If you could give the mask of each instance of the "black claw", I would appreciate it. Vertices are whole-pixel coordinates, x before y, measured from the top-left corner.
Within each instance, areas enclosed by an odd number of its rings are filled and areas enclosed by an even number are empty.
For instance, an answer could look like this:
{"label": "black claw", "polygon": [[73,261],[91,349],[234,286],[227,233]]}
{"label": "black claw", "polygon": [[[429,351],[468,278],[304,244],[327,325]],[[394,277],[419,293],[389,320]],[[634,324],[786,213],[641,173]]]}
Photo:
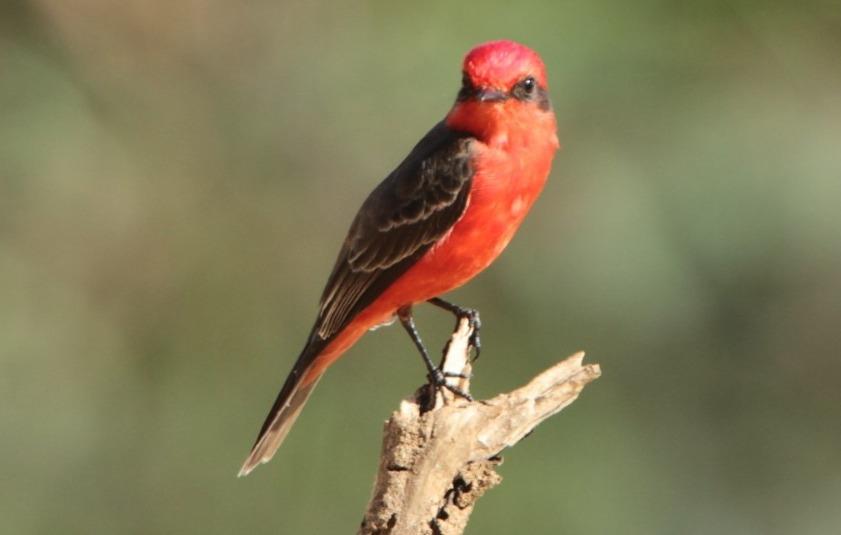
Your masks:
{"label": "black claw", "polygon": [[471,379],[471,375],[463,373],[454,372],[446,371],[442,371],[443,376],[446,378],[454,378],[467,379]]}
{"label": "black claw", "polygon": [[436,387],[440,387],[446,384],[446,378],[443,372],[440,368],[436,368],[431,370],[427,377],[429,384]]}
{"label": "black claw", "polygon": [[481,341],[480,337],[479,332],[481,325],[477,312],[473,319],[472,325],[473,330],[469,339],[468,340],[468,344],[473,347],[474,353],[471,362],[475,362],[479,358],[481,351]]}
{"label": "black claw", "polygon": [[461,319],[468,319],[472,332],[468,340],[468,345],[473,348],[474,352],[471,361],[474,362],[478,359],[481,352],[481,341],[480,337],[481,321],[478,310],[459,306],[439,298],[432,298],[427,302],[450,312],[456,316],[456,329]]}
{"label": "black claw", "polygon": [[462,398],[470,402],[474,401],[472,395],[460,388],[453,385],[447,384],[443,384],[443,388],[445,388],[457,396]]}
{"label": "black claw", "polygon": [[470,401],[474,401],[474,399],[469,393],[458,387],[447,382],[448,377],[468,378],[465,374],[461,374],[443,371],[439,368],[436,368],[427,375],[430,385],[435,389],[446,389],[458,396]]}
{"label": "black claw", "polygon": [[474,401],[472,395],[460,388],[454,385],[445,382],[435,387],[440,388],[447,389],[455,395],[464,399],[470,402]]}

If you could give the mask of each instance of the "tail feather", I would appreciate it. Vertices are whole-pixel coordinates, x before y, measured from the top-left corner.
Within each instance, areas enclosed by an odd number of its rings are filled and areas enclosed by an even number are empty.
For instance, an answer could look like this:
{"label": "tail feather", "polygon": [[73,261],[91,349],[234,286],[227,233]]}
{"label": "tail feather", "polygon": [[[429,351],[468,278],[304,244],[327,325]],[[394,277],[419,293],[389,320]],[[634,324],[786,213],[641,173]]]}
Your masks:
{"label": "tail feather", "polygon": [[259,436],[250,453],[238,473],[238,477],[246,476],[258,466],[269,461],[273,456],[285,438],[319,380],[320,377],[305,385],[297,385],[279,409],[272,409],[264,425],[265,429]]}
{"label": "tail feather", "polygon": [[323,346],[315,347],[311,343],[299,357],[292,371],[287,378],[259,433],[250,453],[243,464],[239,472],[238,477],[246,476],[258,466],[269,461],[273,456],[287,435],[319,380],[324,370],[313,369],[313,364]]}

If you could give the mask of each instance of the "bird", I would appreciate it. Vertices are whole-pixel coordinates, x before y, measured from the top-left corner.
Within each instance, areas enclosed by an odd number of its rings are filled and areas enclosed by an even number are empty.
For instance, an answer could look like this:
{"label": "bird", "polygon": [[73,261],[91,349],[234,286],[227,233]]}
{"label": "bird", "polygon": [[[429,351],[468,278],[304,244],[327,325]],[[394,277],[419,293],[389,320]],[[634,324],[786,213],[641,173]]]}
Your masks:
{"label": "bird", "polygon": [[353,219],[321,297],[316,320],[300,354],[274,402],[238,475],[244,476],[274,456],[326,369],[371,329],[398,320],[410,336],[426,365],[430,382],[437,387],[448,387],[441,371],[430,360],[412,316],[412,306],[427,302],[468,320],[474,328],[470,341],[477,356],[480,349],[478,312],[446,301],[439,296],[461,286],[488,267],[505,249],[544,187],[559,145],[555,115],[549,99],[546,67],[540,56],[528,46],[509,40],[495,40],[473,47],[463,58],[461,86],[451,110],[417,143],[405,159],[372,190]]}

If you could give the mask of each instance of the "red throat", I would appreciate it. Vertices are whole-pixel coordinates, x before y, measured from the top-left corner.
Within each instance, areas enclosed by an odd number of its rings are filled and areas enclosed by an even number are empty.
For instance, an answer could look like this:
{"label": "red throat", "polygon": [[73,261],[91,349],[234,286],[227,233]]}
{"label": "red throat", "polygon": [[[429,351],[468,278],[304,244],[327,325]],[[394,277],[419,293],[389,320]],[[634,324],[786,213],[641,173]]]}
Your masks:
{"label": "red throat", "polygon": [[542,111],[528,104],[512,100],[496,103],[487,103],[471,101],[457,102],[447,116],[446,123],[451,129],[467,132],[473,135],[479,140],[492,147],[506,149],[548,144],[554,151],[561,147],[556,132],[557,128],[555,116],[551,111]]}

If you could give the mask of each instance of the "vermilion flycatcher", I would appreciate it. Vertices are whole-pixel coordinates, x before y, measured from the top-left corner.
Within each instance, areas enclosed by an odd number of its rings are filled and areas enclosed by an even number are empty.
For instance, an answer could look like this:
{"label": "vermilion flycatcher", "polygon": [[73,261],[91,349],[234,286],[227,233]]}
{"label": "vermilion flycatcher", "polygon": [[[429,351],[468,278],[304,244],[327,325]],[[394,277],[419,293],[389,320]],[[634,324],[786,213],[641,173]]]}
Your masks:
{"label": "vermilion flycatcher", "polygon": [[[557,148],[556,121],[548,97],[545,67],[540,57],[528,47],[509,41],[494,41],[475,47],[464,58],[462,87],[449,114],[426,134],[399,166],[380,183],[366,199],[352,223],[322,295],[318,315],[305,346],[281,390],[239,475],[246,475],[259,464],[271,460],[325,370],[371,328],[398,318],[420,351],[434,386],[446,386],[443,375],[432,363],[417,333],[411,313],[412,305],[426,301],[472,321],[478,333],[478,314],[442,300],[437,296],[458,287],[486,268],[505,248],[543,188]],[[471,341],[478,353],[478,335]]]}

